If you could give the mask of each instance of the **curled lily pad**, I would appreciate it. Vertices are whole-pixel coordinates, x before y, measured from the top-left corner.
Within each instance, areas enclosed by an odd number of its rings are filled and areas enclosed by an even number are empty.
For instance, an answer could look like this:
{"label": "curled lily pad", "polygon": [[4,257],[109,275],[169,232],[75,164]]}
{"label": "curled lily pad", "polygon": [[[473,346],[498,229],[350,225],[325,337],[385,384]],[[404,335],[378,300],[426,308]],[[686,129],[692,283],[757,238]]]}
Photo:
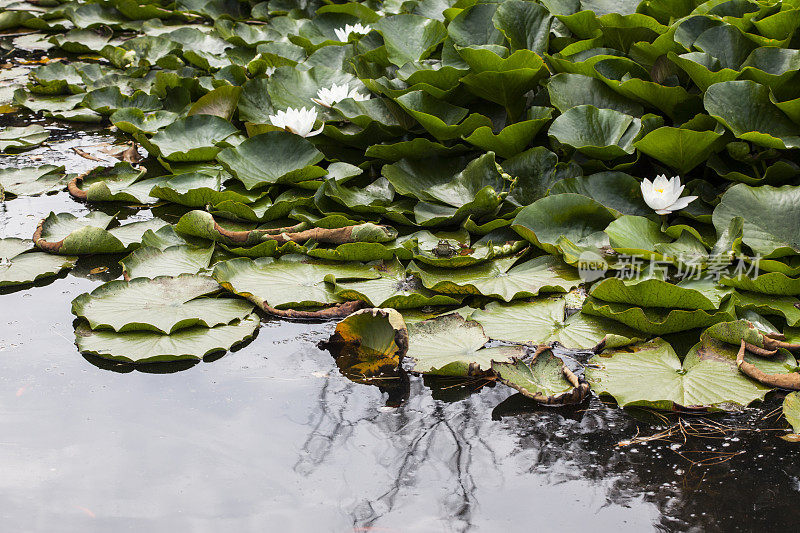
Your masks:
{"label": "curled lily pad", "polygon": [[696,344],[682,362],[669,344],[659,338],[630,348],[608,351],[594,357],[589,361],[598,367],[586,370],[587,379],[597,393],[612,395],[620,406],[642,406],[668,410],[687,408],[709,410],[736,410],[764,397],[769,388],[755,382],[741,374],[736,367],[735,348],[728,349],[716,344]]}
{"label": "curled lily pad", "polygon": [[492,361],[509,362],[525,355],[525,348],[521,346],[508,346],[484,347],[489,340],[478,322],[465,320],[461,315],[453,313],[409,325],[409,348],[407,354],[412,363],[412,371],[427,374],[467,377],[465,376],[485,375],[491,369]]}
{"label": "curled lily pad", "polygon": [[581,312],[616,320],[636,330],[655,335],[660,335],[709,326],[715,323],[729,321],[735,319],[735,311],[733,301],[728,299],[718,310],[705,310],[699,309],[691,310],[633,306],[629,304],[606,302],[589,297],[585,303]]}
{"label": "curled lily pad", "polygon": [[770,148],[784,149],[800,147],[800,126],[794,123],[776,106],[771,102],[768,88],[753,81],[741,80],[739,81],[727,81],[710,86],[704,95],[704,104],[707,111],[735,134],[738,138]]}
{"label": "curled lily pad", "polygon": [[220,171],[216,172],[188,172],[170,177],[153,188],[151,192],[154,197],[190,207],[202,208],[208,205],[215,206],[225,201],[250,204],[256,201],[266,194],[265,192],[249,192],[240,186],[227,187],[222,184],[228,175]]}
{"label": "curled lily pad", "polygon": [[734,287],[741,290],[780,296],[791,295],[800,295],[800,279],[790,277],[782,273],[776,272],[769,272],[753,277],[744,275],[734,276],[724,276],[720,279],[720,283],[724,285]]}
{"label": "curled lily pad", "polygon": [[47,252],[68,255],[75,255],[95,253],[119,253],[138,246],[144,233],[148,230],[156,230],[168,224],[162,220],[154,219],[122,225],[110,230],[106,229],[114,217],[97,212],[93,212],[81,219],[69,213],[52,213],[40,223],[33,237],[34,245]]}
{"label": "curled lily pad", "polygon": [[563,362],[548,349],[536,352],[532,361],[528,362],[517,360],[511,363],[492,361],[491,367],[500,382],[517,390],[525,396],[543,404],[552,405],[559,405],[580,403],[588,396],[590,389],[588,383],[579,381],[576,375],[566,368]]}
{"label": "curled lily pad", "polygon": [[43,165],[38,167],[6,168],[0,170],[0,184],[6,195],[17,196],[35,196],[65,189],[66,179],[63,166]]}
{"label": "curled lily pad", "polygon": [[85,321],[76,328],[76,344],[81,352],[116,361],[132,363],[144,363],[167,362],[182,360],[198,360],[209,354],[226,350],[254,336],[260,324],[259,318],[253,313],[238,321],[210,328],[200,327],[192,327],[181,329],[169,335],[150,331],[134,331],[120,334],[110,330],[92,330]]}
{"label": "curled lily pad", "polygon": [[411,264],[408,270],[419,276],[424,286],[434,291],[455,295],[478,295],[491,296],[508,301],[537,295],[541,292],[567,292],[582,283],[577,270],[550,256],[541,256],[515,265],[519,258],[514,256],[485,262],[474,266],[454,270]]}
{"label": "curled lily pad", "polygon": [[324,345],[337,359],[337,364],[348,376],[352,374],[359,380],[363,380],[393,373],[397,370],[408,348],[408,330],[401,314],[393,309],[363,309],[350,315],[337,324],[335,331]]}
{"label": "curled lily pad", "polygon": [[792,392],[785,397],[782,406],[782,411],[785,418],[790,424],[795,435],[800,434],[800,393],[796,392]]}
{"label": "curled lily pad", "polygon": [[92,202],[132,202],[141,204],[154,203],[158,200],[150,195],[151,189],[164,181],[164,177],[142,179],[146,172],[144,168],[134,168],[130,163],[121,162],[111,167],[98,167],[87,173],[74,177],[69,185],[69,191],[74,197]]}
{"label": "curled lily pad", "polygon": [[72,312],[79,317],[86,319],[93,330],[111,329],[117,332],[140,331],[153,331],[168,334],[187,327],[200,326],[210,327],[226,324],[245,317],[253,310],[252,304],[240,299],[205,297],[220,291],[219,284],[210,277],[186,274],[175,277],[137,278],[130,281],[111,281],[99,287],[90,293],[84,293],[73,300]]}
{"label": "curled lily pad", "polygon": [[56,275],[64,269],[72,268],[77,261],[77,257],[61,256],[56,256],[32,250],[32,241],[14,238],[0,239],[0,287],[16,285],[32,282],[42,278]]}
{"label": "curled lily pad", "polygon": [[228,229],[224,226],[234,224],[229,221],[216,221],[210,213],[194,210],[181,217],[176,227],[177,232],[220,242],[227,245],[251,246],[272,240],[281,245],[289,242],[302,243],[312,240],[318,243],[341,245],[345,244],[386,243],[396,239],[397,232],[393,227],[367,223],[331,228],[320,227],[314,228],[304,222],[291,227],[263,227],[255,228],[253,224],[247,224],[248,229]]}
{"label": "curled lily pad", "polygon": [[712,278],[689,279],[673,284],[654,277],[646,277],[626,279],[611,276],[593,285],[590,294],[594,298],[608,302],[613,302],[629,304],[636,306],[684,309],[702,309],[708,311],[717,309],[733,293],[730,289],[718,288]]}

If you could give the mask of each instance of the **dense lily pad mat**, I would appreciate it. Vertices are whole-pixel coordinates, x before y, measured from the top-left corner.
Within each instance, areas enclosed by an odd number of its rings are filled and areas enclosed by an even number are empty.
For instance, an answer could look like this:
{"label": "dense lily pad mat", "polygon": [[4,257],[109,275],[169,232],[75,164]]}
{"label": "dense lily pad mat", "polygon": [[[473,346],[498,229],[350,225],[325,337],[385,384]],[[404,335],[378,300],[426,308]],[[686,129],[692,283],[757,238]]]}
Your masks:
{"label": "dense lily pad mat", "polygon": [[[131,362],[201,356],[244,339],[257,327],[251,307],[288,318],[328,318],[364,307],[402,309],[409,319],[409,349],[400,367],[419,373],[489,377],[532,395],[559,396],[556,388],[529,385],[554,359],[526,360],[543,344],[601,353],[587,373],[597,392],[613,394],[622,405],[714,409],[747,404],[765,391],[736,370],[737,334],[761,354],[800,323],[800,117],[797,6],[787,1],[631,2],[616,3],[509,0],[499,4],[467,2],[346,3],[148,2],[17,4],[0,15],[0,27],[52,44],[50,58],[23,67],[18,50],[10,54],[9,85],[0,87],[0,110],[13,110],[13,125],[0,132],[0,150],[6,156],[51,143],[52,119],[114,127],[126,149],[106,152],[96,168],[76,176],[57,166],[30,163],[0,170],[0,195],[8,202],[46,201],[22,198],[67,190],[89,213],[50,213],[32,236],[35,252],[4,238],[0,285],[27,283],[74,265],[76,256],[119,253],[124,275],[75,300],[80,349]],[[679,333],[699,340],[698,329],[711,328],[683,361],[664,341],[648,341],[651,336]],[[353,338],[386,332],[386,316],[360,313],[339,332],[369,329]],[[743,317],[767,333],[725,326]],[[663,373],[645,392],[628,388]]]}

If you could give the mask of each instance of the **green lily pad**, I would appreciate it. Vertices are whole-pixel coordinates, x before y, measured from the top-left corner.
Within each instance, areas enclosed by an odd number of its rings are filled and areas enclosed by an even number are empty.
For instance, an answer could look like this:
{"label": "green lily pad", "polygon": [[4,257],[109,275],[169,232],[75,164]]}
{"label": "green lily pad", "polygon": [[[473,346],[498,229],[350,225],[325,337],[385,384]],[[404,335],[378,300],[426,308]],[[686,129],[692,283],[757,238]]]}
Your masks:
{"label": "green lily pad", "polygon": [[710,410],[737,410],[763,398],[769,388],[751,380],[739,372],[735,361],[736,347],[729,348],[719,343],[696,344],[682,362],[669,344],[659,338],[630,348],[610,351],[594,357],[589,361],[600,368],[587,368],[586,377],[596,392],[613,396],[621,407],[640,406],[669,410],[685,408],[700,408]]}
{"label": "green lily pad", "polygon": [[567,301],[562,297],[557,298],[542,298],[531,301],[514,302],[506,304],[491,302],[484,309],[473,312],[469,318],[480,323],[489,337],[497,340],[538,345],[557,343],[568,349],[576,349],[589,350],[601,345],[607,348],[626,345],[637,340],[644,340],[644,335],[615,321],[593,316],[578,312],[566,315]]}
{"label": "green lily pad", "polygon": [[548,350],[538,355],[530,364],[520,360],[509,363],[492,361],[491,367],[500,382],[517,390],[527,397],[537,400],[564,397],[575,387],[565,378],[563,370],[564,362]]}
{"label": "green lily pad", "polygon": [[216,264],[212,276],[228,290],[249,299],[260,306],[267,305],[279,309],[310,307],[337,303],[342,301],[324,280],[326,276],[333,275],[338,281],[373,279],[377,279],[379,274],[365,265],[354,263],[335,263],[313,262],[301,257],[284,256],[280,261],[269,257],[256,259],[238,258]]}
{"label": "green lily pad", "polygon": [[254,314],[250,314],[240,321],[211,328],[193,327],[182,329],[168,335],[150,331],[136,331],[125,333],[117,333],[110,330],[91,330],[86,322],[76,327],[76,344],[81,352],[116,361],[132,363],[144,363],[167,362],[183,360],[198,360],[209,354],[226,350],[254,336],[260,324],[260,319]]}
{"label": "green lily pad", "polygon": [[769,89],[753,81],[742,80],[718,83],[709,87],[704,96],[704,104],[707,111],[739,138],[769,148],[784,149],[800,147],[800,125],[795,124],[776,106],[770,100]]}
{"label": "green lily pad", "polygon": [[722,233],[735,217],[742,217],[744,224],[742,242],[751,248],[753,252],[767,258],[777,258],[800,254],[800,187],[787,185],[782,187],[763,186],[753,187],[743,184],[737,184],[726,191],[719,204],[714,210],[713,221],[718,233]]}
{"label": "green lily pad", "polygon": [[444,24],[439,21],[416,15],[406,14],[384,17],[374,27],[384,38],[388,60],[399,67],[410,61],[416,61],[427,58],[448,34]]}
{"label": "green lily pad", "polygon": [[689,330],[735,319],[735,312],[733,301],[729,300],[722,305],[719,310],[706,311],[698,309],[692,310],[661,308],[649,308],[634,306],[627,304],[601,301],[590,297],[585,302],[581,312],[616,320],[636,330],[655,335],[661,335]]}
{"label": "green lily pad", "polygon": [[204,297],[220,291],[219,284],[211,277],[184,274],[177,277],[136,278],[130,281],[110,281],[89,293],[84,293],[73,300],[72,313],[88,321],[92,330],[111,329],[117,332],[142,331],[152,331],[169,334],[184,328],[199,326],[212,327],[225,324],[244,318],[254,309],[251,303],[241,299]]}
{"label": "green lily pad", "polygon": [[727,286],[734,287],[741,290],[779,296],[792,295],[800,295],[800,279],[790,277],[778,272],[763,273],[754,278],[746,275],[735,276],[724,276],[720,278],[720,283]]}
{"label": "green lily pad", "polygon": [[721,148],[719,141],[723,134],[713,131],[698,131],[664,126],[650,132],[634,144],[637,149],[684,174],[696,167],[708,158],[712,153]]}
{"label": "green lily pad", "polygon": [[607,244],[607,237],[603,231],[617,216],[614,212],[591,198],[576,193],[564,193],[543,198],[522,209],[515,218],[511,227],[524,238],[551,254],[558,255],[562,252],[560,241],[565,238],[574,245],[600,247]]}
{"label": "green lily pad", "polygon": [[741,309],[755,311],[762,315],[775,316],[780,316],[785,320],[788,326],[793,327],[800,325],[800,299],[794,296],[779,296],[743,291],[736,291],[734,299],[737,309]]}
{"label": "green lily pad", "polygon": [[11,151],[19,151],[33,148],[47,140],[50,132],[40,125],[30,125],[23,127],[7,127],[0,131],[0,152]]}
{"label": "green lily pad", "polygon": [[196,274],[208,269],[214,251],[214,247],[201,248],[184,245],[175,245],[161,249],[157,247],[143,245],[120,261],[126,278],[137,278],[141,277],[152,278],[160,276],[178,276],[182,274]]}
{"label": "green lily pad", "polygon": [[4,168],[0,170],[0,184],[6,195],[17,196],[34,196],[63,190],[66,186],[66,179],[63,166],[43,165],[38,167]]}
{"label": "green lily pad", "polygon": [[0,239],[0,287],[18,285],[33,282],[39,279],[56,275],[64,269],[73,268],[78,257],[58,256],[32,250],[32,241],[15,238]]}
{"label": "green lily pad", "polygon": [[193,115],[176,121],[154,135],[144,146],[151,152],[151,147],[155,149],[155,154],[174,162],[199,162],[213,160],[222,149],[221,143],[239,130],[226,120],[212,115]]}
{"label": "green lily pad", "polygon": [[222,182],[229,176],[221,171],[215,172],[189,172],[168,177],[160,184],[152,188],[151,193],[154,197],[190,207],[201,208],[209,205],[214,206],[226,201],[250,204],[260,199],[266,193],[262,192],[254,193],[243,189],[241,185],[231,187],[223,186]]}
{"label": "green lily pad", "polygon": [[114,217],[97,212],[89,213],[85,218],[79,218],[70,213],[52,213],[42,221],[40,237],[33,240],[36,246],[48,252],[66,255],[75,255],[97,253],[120,253],[138,246],[144,233],[148,230],[156,230],[168,224],[162,220],[154,219],[122,225],[110,230],[106,229]]}
{"label": "green lily pad", "polygon": [[248,190],[258,187],[278,183],[292,183],[315,179],[326,175],[326,170],[314,165],[323,159],[323,155],[307,139],[282,131],[273,131],[254,136],[235,147],[226,149],[219,154],[218,160],[233,176],[243,183]]}
{"label": "green lily pad", "polygon": [[171,111],[161,110],[150,112],[145,112],[136,108],[122,108],[114,112],[109,118],[110,122],[120,130],[128,134],[144,133],[153,135],[163,128],[167,127],[178,119],[179,115]]}
{"label": "green lily pad", "polygon": [[492,260],[469,267],[454,270],[418,265],[412,262],[407,270],[419,276],[425,287],[438,292],[455,295],[479,295],[490,296],[508,301],[537,295],[541,292],[567,292],[582,282],[577,270],[565,264],[557,258],[549,256],[541,256],[516,265],[518,257],[511,257]]}
{"label": "green lily pad", "polygon": [[596,299],[608,302],[622,303],[644,307],[655,307],[681,309],[700,309],[708,311],[719,309],[721,304],[732,294],[732,290],[725,288],[718,288],[712,278],[687,279],[675,284],[653,277],[644,276],[639,278],[623,279],[616,277],[611,277],[600,281],[592,286],[590,295]]}
{"label": "green lily pad", "polygon": [[427,306],[446,305],[458,305],[462,299],[441,294],[437,294],[425,288],[419,280],[405,270],[400,262],[396,260],[389,262],[385,262],[372,268],[381,277],[360,281],[337,281],[335,275],[331,274],[325,277],[325,281],[334,284],[333,290],[336,296],[345,301],[362,300],[375,307],[399,309],[413,309]]}
{"label": "green lily pad", "polygon": [[785,418],[792,427],[793,432],[796,434],[800,433],[800,392],[792,392],[785,397],[782,406],[782,411]]}
{"label": "green lily pad", "polygon": [[641,121],[635,117],[610,109],[599,109],[591,105],[580,105],[569,109],[554,120],[547,134],[560,144],[572,147],[592,158],[607,160],[627,155],[633,154],[635,150],[634,144],[642,128]]}
{"label": "green lily pad", "polygon": [[525,348],[521,346],[508,346],[484,347],[489,340],[478,322],[465,320],[461,315],[455,313],[415,323],[409,325],[409,347],[407,355],[412,364],[412,371],[426,374],[464,377],[485,374],[491,369],[492,361],[510,362],[525,355]]}
{"label": "green lily pad", "polygon": [[157,198],[150,195],[151,189],[164,181],[164,177],[145,179],[141,179],[146,173],[145,169],[132,167],[130,163],[120,162],[111,167],[98,167],[83,176],[78,185],[85,194],[87,200],[91,202],[131,202],[141,204],[157,203]]}

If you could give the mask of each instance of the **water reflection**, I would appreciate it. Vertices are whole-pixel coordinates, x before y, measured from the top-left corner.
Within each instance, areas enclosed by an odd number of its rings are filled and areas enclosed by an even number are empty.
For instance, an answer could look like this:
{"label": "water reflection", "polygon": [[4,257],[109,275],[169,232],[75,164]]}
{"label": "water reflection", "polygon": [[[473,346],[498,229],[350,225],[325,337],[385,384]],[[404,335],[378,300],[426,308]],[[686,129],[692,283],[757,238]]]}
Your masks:
{"label": "water reflection", "polygon": [[[393,380],[367,385],[347,380],[331,355],[315,346],[330,335],[333,325],[266,320],[253,342],[195,364],[159,366],[158,374],[79,355],[74,345],[70,300],[118,274],[115,256],[94,256],[68,275],[9,291],[0,300],[0,511],[4,530],[105,532],[126,529],[153,531],[262,531],[276,523],[284,531],[332,530],[415,531],[581,530],[614,531],[717,531],[793,529],[800,518],[797,502],[800,485],[799,447],[779,440],[773,430],[784,423],[765,415],[780,405],[780,397],[770,396],[763,408],[710,418],[733,427],[759,428],[765,431],[731,431],[710,439],[694,438],[676,448],[676,439],[617,445],[637,435],[651,435],[675,422],[606,406],[597,399],[569,408],[546,408],[533,405],[511,389],[484,382],[424,379],[399,371]],[[24,198],[7,203],[14,212],[13,228],[37,224],[39,212],[26,219]],[[36,205],[49,211],[48,202],[80,211],[84,207],[57,194]],[[724,454],[731,456],[721,464],[699,467],[686,460]],[[109,269],[97,274],[89,273],[102,265]]]}

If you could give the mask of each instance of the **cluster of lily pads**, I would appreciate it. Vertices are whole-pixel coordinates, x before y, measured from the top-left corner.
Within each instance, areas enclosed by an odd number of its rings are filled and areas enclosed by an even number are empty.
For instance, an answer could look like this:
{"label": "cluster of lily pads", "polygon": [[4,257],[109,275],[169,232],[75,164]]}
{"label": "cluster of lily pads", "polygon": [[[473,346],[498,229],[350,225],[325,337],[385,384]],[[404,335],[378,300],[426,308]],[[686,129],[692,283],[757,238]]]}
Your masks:
{"label": "cluster of lily pads", "polygon": [[[109,0],[101,2],[3,1],[0,29],[9,31],[16,46],[49,51],[50,60],[34,68],[10,62],[0,88],[0,109],[65,121],[109,124],[148,153],[143,166],[122,161],[75,177],[54,166],[0,169],[5,198],[67,189],[78,201],[179,205],[182,214],[174,225],[158,218],[121,224],[98,210],[83,218],[54,213],[42,221],[31,244],[15,239],[0,240],[0,285],[28,282],[69,267],[83,254],[121,253],[125,280],[112,281],[74,301],[80,351],[131,363],[197,358],[251,338],[259,324],[255,310],[289,318],[342,317],[361,307],[374,308],[343,321],[331,345],[361,345],[364,357],[424,374],[496,378],[543,402],[583,400],[589,387],[541,345],[595,352],[584,377],[596,392],[612,395],[620,405],[733,410],[793,381],[774,377],[798,373],[794,340],[800,340],[800,173],[800,5],[787,1],[433,0],[342,2],[190,0]],[[48,129],[37,123],[0,131],[0,152],[21,151],[47,141]],[[661,336],[679,334],[700,340],[683,358]],[[385,371],[385,363],[361,365],[364,376]],[[602,268],[585,273],[587,258]],[[681,182],[655,177],[681,175]]]}

